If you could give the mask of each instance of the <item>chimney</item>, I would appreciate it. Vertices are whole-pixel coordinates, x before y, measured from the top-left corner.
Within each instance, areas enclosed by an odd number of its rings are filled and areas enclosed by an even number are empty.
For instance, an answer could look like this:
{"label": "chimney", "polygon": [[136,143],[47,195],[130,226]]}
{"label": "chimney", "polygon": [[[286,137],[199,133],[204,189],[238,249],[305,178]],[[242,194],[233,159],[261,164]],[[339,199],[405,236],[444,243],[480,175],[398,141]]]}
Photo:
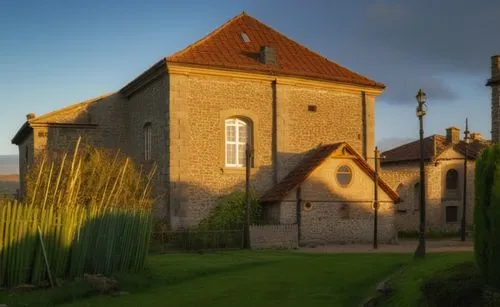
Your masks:
{"label": "chimney", "polygon": [[500,55],[495,55],[491,57],[491,80],[496,80],[500,79]]}
{"label": "chimney", "polygon": [[483,138],[481,134],[482,133],[476,132],[474,132],[470,134],[470,139],[473,140],[483,140]]}
{"label": "chimney", "polygon": [[460,129],[455,127],[450,127],[446,129],[446,138],[447,142],[455,144],[459,142],[460,140]]}
{"label": "chimney", "polygon": [[275,50],[273,47],[266,46],[262,46],[260,52],[260,62],[263,64],[276,65],[277,63],[276,51]]}
{"label": "chimney", "polygon": [[26,117],[28,121],[35,118],[36,117],[34,113],[28,113],[26,116]]}

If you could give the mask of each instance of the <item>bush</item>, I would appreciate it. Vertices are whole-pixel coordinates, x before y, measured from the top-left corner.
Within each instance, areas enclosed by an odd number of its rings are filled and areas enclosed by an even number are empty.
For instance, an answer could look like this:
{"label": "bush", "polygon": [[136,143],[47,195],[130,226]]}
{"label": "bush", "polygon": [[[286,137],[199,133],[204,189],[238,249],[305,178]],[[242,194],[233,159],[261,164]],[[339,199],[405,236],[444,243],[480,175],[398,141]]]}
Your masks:
{"label": "bush", "polygon": [[476,261],[487,284],[492,287],[498,290],[500,289],[500,190],[500,144],[486,149],[476,163],[475,184],[474,236]]}
{"label": "bush", "polygon": [[84,206],[88,208],[113,207],[137,209],[150,209],[153,201],[150,197],[155,170],[155,166],[148,172],[136,167],[130,158],[117,151],[107,150],[103,148],[95,148],[87,144],[82,144],[79,138],[74,149],[68,153],[45,152],[38,155],[34,163],[29,169],[25,179],[26,188],[23,197],[24,203],[44,208],[49,207],[59,208],[73,206]]}
{"label": "bush", "polygon": [[422,290],[426,306],[433,307],[440,307],[483,306],[481,301],[483,292],[484,283],[480,273],[475,263],[471,262],[465,262],[445,270],[439,271],[429,279],[422,284]]}
{"label": "bush", "polygon": [[[201,221],[198,227],[203,230],[240,229],[246,222],[246,196],[244,192],[237,191],[227,195],[223,196],[218,199],[209,217]],[[256,223],[261,219],[261,210],[256,193],[252,191],[250,198],[250,207],[251,211],[250,216],[250,224]]]}

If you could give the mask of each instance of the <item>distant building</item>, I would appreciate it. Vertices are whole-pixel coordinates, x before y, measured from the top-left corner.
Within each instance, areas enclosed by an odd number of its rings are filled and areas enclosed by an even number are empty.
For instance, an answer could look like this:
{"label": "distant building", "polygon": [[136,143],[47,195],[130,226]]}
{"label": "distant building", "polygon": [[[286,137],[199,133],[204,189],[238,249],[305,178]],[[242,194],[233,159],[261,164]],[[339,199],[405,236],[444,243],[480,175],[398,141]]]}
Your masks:
{"label": "distant building", "polygon": [[[446,131],[446,136],[438,135],[429,136],[424,139],[425,180],[426,186],[426,225],[428,229],[439,231],[454,231],[459,229],[462,216],[465,142],[460,139],[460,130],[455,127],[449,127]],[[381,160],[383,178],[395,189],[403,201],[398,205],[396,215],[396,227],[400,230],[417,230],[419,226],[420,178],[419,171],[420,148],[419,139],[382,153],[385,158]],[[490,145],[490,141],[485,141],[479,133],[472,133],[467,156],[468,161],[467,184],[467,222],[470,226],[473,221],[475,161],[481,152]]]}

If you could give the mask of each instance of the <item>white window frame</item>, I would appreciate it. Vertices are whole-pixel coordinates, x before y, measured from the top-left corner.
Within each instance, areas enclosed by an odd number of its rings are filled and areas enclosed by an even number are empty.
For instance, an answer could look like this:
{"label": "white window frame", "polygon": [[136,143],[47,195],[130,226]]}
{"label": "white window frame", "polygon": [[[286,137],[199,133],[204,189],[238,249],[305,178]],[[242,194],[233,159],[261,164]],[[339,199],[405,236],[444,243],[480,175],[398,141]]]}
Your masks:
{"label": "white window frame", "polygon": [[[240,153],[240,145],[244,145],[245,150],[247,142],[248,142],[251,147],[252,142],[251,123],[247,121],[243,120],[239,118],[230,118],[225,120],[225,144],[224,142],[225,150],[225,166],[228,167],[241,168],[245,167],[246,152],[244,155],[244,161],[239,161]],[[234,151],[235,159],[236,163],[228,163],[228,145],[233,145],[235,149]],[[228,141],[228,127],[235,127],[235,141]],[[247,137],[247,141],[246,143],[240,142],[239,138],[240,129],[246,129]]]}
{"label": "white window frame", "polygon": [[152,124],[148,122],[144,124],[143,128],[144,142],[144,157],[145,161],[149,161],[152,160]]}

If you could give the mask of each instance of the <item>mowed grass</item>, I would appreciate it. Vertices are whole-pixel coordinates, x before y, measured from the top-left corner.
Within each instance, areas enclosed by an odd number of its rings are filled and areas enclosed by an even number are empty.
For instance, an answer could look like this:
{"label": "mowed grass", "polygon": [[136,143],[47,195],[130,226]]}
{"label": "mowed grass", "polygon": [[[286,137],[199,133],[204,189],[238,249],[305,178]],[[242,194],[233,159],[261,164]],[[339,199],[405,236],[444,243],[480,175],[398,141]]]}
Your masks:
{"label": "mowed grass", "polygon": [[57,289],[14,294],[0,291],[0,303],[7,303],[9,307],[22,306],[111,306],[236,306],[359,306],[367,298],[375,293],[375,285],[392,274],[394,294],[379,306],[416,306],[421,296],[420,288],[424,280],[438,271],[462,262],[473,260],[473,252],[428,254],[425,260],[413,260],[411,254],[309,254],[293,252],[259,252],[237,251],[232,252],[152,255],[148,260],[148,270],[144,273],[118,276],[122,290],[130,294],[116,297],[105,295],[82,299],[88,289],[88,284],[77,282],[69,283]]}
{"label": "mowed grass", "polygon": [[456,252],[454,253],[438,253],[427,254],[424,260],[413,260],[406,266],[395,274],[392,279],[393,295],[381,305],[391,307],[410,306],[419,306],[420,300],[422,296],[421,291],[421,287],[424,281],[439,272],[452,267],[458,264],[470,261],[474,261],[474,256],[473,252]]}
{"label": "mowed grass", "polygon": [[366,297],[372,293],[377,282],[411,260],[411,255],[380,254],[332,255],[306,254],[287,252],[232,252],[226,253],[192,254],[170,254],[153,256],[149,259],[151,286],[134,293],[134,289],[125,287],[131,294],[117,297],[101,296],[74,302],[65,306],[216,306],[331,306],[358,306]]}

